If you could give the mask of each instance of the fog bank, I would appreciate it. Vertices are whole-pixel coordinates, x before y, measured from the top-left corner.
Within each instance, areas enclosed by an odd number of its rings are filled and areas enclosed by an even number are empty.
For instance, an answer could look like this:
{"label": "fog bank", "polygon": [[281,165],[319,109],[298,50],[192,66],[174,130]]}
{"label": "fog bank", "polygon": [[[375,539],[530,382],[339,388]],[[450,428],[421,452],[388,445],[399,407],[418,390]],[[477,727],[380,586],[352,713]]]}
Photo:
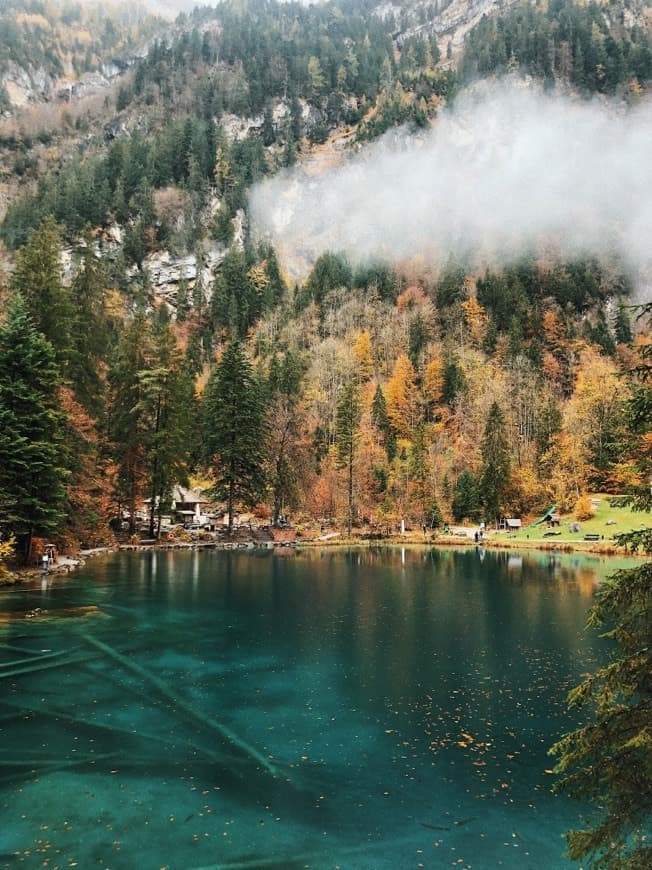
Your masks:
{"label": "fog bank", "polygon": [[563,255],[616,253],[633,269],[647,272],[652,264],[652,102],[628,110],[604,101],[587,103],[545,94],[515,83],[479,86],[459,96],[452,110],[443,112],[433,128],[420,136],[394,131],[319,176],[311,176],[298,166],[256,186],[251,195],[251,214],[256,235],[270,237],[293,273],[305,273],[323,250],[344,250],[355,260],[381,257],[392,262],[421,253],[435,263],[451,254],[480,263],[492,258],[511,259],[530,246],[548,242]]}

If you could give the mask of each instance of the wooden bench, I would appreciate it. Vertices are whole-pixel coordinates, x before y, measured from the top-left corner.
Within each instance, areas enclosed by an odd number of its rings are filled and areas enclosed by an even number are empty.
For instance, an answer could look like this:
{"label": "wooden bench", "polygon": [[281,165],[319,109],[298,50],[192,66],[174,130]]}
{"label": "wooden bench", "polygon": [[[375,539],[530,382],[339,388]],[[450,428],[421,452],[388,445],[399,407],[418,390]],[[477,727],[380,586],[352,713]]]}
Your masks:
{"label": "wooden bench", "polygon": [[584,536],[584,540],[587,541],[596,541],[600,540],[600,535],[598,534],[585,534]]}

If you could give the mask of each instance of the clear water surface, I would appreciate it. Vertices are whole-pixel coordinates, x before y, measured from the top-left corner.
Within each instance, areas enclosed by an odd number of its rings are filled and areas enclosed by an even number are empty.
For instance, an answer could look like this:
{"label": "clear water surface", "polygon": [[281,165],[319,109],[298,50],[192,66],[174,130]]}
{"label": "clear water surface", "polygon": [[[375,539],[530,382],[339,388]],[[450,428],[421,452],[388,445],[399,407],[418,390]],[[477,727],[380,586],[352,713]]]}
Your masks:
{"label": "clear water surface", "polygon": [[[560,868],[573,866],[564,858],[563,830],[578,822],[581,806],[551,794],[549,744],[576,724],[566,711],[566,692],[606,657],[606,647],[584,628],[596,577],[605,573],[605,562],[572,556],[396,548],[296,552],[181,552],[123,553],[93,561],[73,575],[0,594],[0,611],[66,610],[66,617],[18,619],[0,625],[0,864],[2,868],[233,868],[498,868]],[[82,615],[73,608],[94,606],[99,610]]]}

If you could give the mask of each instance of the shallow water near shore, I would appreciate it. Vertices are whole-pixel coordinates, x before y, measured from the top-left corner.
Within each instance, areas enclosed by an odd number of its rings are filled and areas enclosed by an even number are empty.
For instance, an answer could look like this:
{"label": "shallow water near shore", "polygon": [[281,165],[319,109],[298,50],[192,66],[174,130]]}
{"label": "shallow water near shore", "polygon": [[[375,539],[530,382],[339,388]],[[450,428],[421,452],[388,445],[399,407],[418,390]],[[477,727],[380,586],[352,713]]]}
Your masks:
{"label": "shallow water near shore", "polygon": [[[35,611],[36,617],[0,626],[0,867],[207,868],[495,868],[559,868],[576,866],[564,858],[563,831],[578,822],[582,806],[551,793],[549,745],[577,723],[566,711],[566,692],[607,657],[607,646],[584,628],[596,580],[612,568],[606,559],[531,553],[368,548],[296,552],[181,552],[123,553],[97,559],[71,576],[0,594],[0,611]],[[68,614],[59,620],[38,614],[64,609]],[[93,605],[100,611],[76,616],[74,609]]]}

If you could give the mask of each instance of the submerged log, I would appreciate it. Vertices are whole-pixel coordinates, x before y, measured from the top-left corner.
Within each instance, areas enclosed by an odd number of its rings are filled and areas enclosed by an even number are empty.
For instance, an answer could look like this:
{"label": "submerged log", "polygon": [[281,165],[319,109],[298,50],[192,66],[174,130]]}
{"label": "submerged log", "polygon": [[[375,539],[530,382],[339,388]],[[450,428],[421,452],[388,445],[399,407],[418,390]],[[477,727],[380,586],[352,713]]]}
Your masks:
{"label": "submerged log", "polygon": [[84,661],[88,661],[88,654],[82,653],[75,656],[59,657],[53,661],[49,659],[44,662],[38,662],[35,664],[17,668],[13,667],[8,670],[0,670],[0,679],[26,674],[34,673],[48,669],[55,668],[77,663]]}
{"label": "submerged log", "polygon": [[197,710],[189,703],[175,693],[165,682],[143,667],[120,653],[104,642],[84,632],[80,632],[80,636],[89,644],[94,646],[119,663],[125,668],[140,676],[147,683],[155,687],[159,693],[173,703],[176,708],[198,723],[218,733],[229,743],[254,761],[275,778],[279,776],[279,772],[275,765],[254,747],[241,738],[224,725],[203,712]]}

